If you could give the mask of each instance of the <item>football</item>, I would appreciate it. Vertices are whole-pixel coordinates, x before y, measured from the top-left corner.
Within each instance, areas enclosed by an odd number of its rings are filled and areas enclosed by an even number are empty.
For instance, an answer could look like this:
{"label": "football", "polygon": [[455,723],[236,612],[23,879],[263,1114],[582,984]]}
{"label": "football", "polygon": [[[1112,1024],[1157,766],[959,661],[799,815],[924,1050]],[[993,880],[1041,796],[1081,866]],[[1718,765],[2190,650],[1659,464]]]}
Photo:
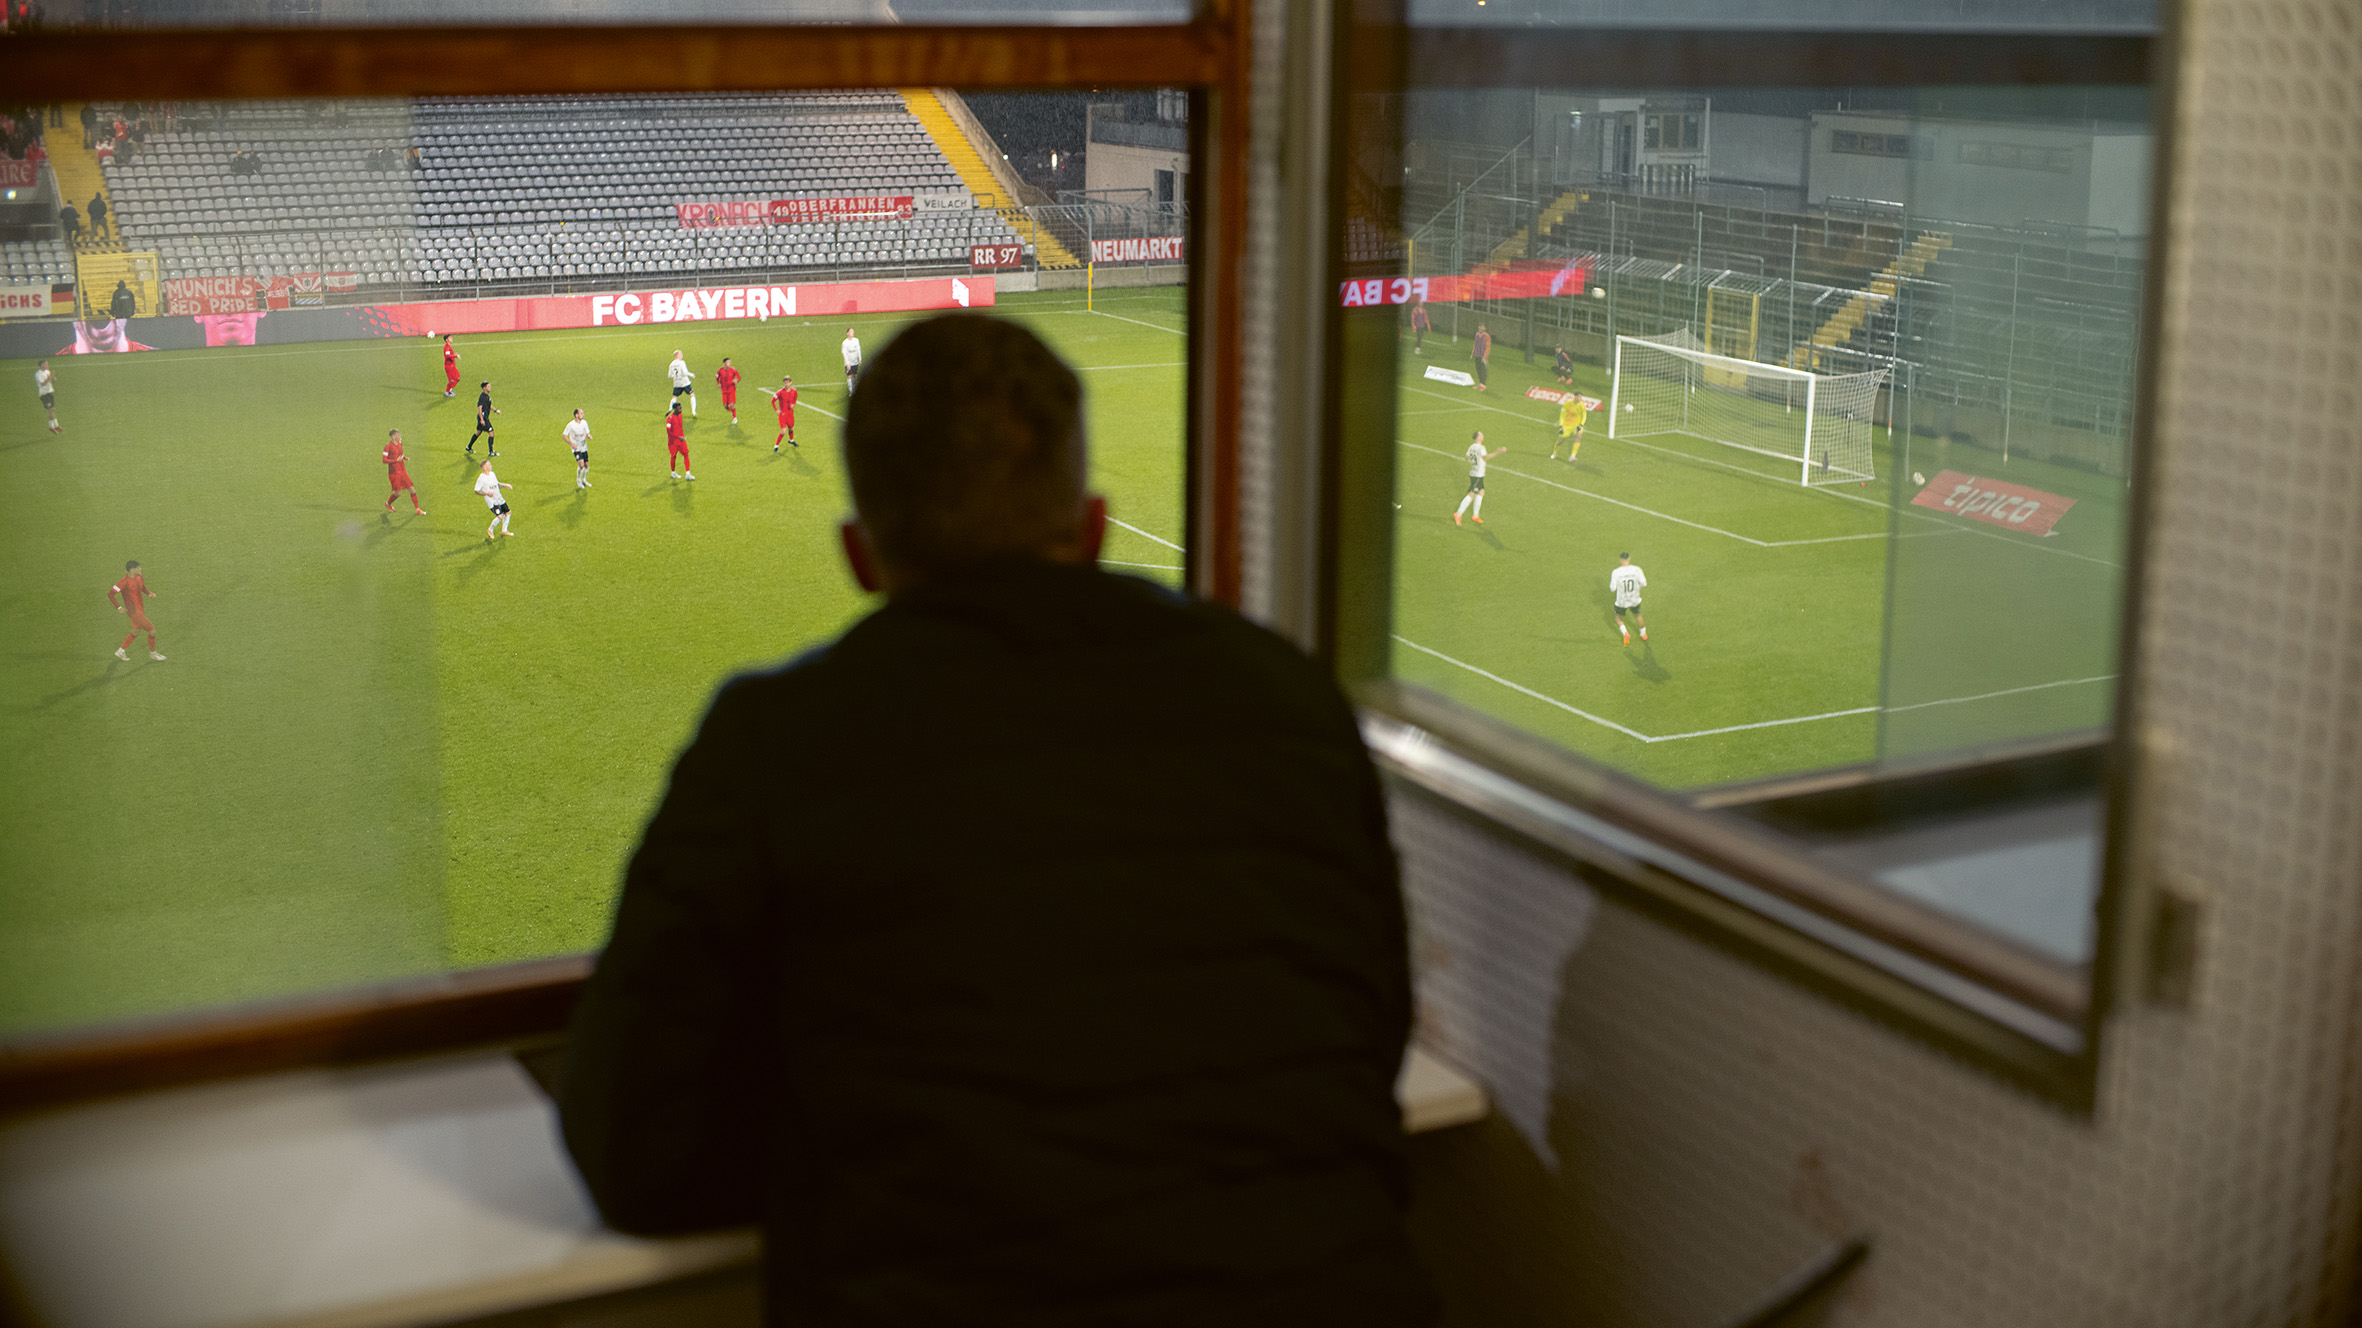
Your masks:
{"label": "football", "polygon": [[1914,484],[1923,485],[1926,483],[1924,476],[1918,472],[1913,472],[1912,479]]}

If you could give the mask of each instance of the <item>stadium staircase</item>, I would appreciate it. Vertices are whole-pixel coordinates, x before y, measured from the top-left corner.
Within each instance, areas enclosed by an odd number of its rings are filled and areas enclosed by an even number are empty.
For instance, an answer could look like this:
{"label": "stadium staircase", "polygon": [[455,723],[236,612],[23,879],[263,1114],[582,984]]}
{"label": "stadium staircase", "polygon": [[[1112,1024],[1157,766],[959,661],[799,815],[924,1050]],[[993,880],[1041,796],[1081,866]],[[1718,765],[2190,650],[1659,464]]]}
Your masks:
{"label": "stadium staircase", "polygon": [[[1497,245],[1485,261],[1476,267],[1480,274],[1495,274],[1506,270],[1514,261],[1527,257],[1531,247],[1528,227],[1521,226]],[[1578,191],[1570,190],[1562,193],[1544,208],[1533,230],[1547,237],[1577,206],[1585,196]]]}
{"label": "stadium staircase", "polygon": [[905,88],[899,91],[912,114],[917,118],[979,205],[992,208],[1024,242],[1033,245],[1038,266],[1047,269],[1072,269],[1082,266],[1070,248],[1007,197],[1002,183],[989,166],[981,148],[973,142],[933,89]]}
{"label": "stadium staircase", "polygon": [[1920,276],[1931,262],[1953,243],[1949,234],[1929,231],[1921,234],[1863,289],[1857,292],[1813,333],[1807,344],[1796,346],[1789,355],[1791,368],[1815,368],[1823,350],[1845,344],[1865,323],[1875,307],[1894,297],[1903,280]]}
{"label": "stadium staircase", "polygon": [[[63,202],[69,202],[86,217],[75,250],[82,254],[120,253],[124,250],[116,204],[94,150],[78,146],[73,140],[80,136],[62,131],[44,136],[50,151],[50,161]],[[111,221],[107,236],[96,237],[87,220],[88,202],[95,196],[106,198]],[[62,107],[69,125],[78,126],[82,104],[73,102]]]}

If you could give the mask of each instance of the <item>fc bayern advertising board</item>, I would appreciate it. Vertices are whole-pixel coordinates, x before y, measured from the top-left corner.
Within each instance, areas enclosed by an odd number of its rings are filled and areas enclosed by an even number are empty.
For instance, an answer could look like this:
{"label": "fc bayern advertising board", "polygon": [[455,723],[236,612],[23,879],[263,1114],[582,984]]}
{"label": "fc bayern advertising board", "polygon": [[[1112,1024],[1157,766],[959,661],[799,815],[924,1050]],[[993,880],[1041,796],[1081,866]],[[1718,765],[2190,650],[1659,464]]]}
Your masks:
{"label": "fc bayern advertising board", "polygon": [[1962,516],[2031,535],[2046,535],[2076,500],[2026,487],[1945,470],[1932,477],[1921,491],[1910,500],[1910,504]]}
{"label": "fc bayern advertising board", "polygon": [[966,277],[795,285],[755,284],[697,289],[326,307],[255,308],[251,290],[239,278],[233,288],[186,295],[203,313],[134,318],[88,327],[73,322],[35,321],[0,325],[0,358],[116,351],[326,341],[438,334],[460,334],[790,318],[834,318],[848,315],[989,307],[996,303],[994,279],[987,274]]}

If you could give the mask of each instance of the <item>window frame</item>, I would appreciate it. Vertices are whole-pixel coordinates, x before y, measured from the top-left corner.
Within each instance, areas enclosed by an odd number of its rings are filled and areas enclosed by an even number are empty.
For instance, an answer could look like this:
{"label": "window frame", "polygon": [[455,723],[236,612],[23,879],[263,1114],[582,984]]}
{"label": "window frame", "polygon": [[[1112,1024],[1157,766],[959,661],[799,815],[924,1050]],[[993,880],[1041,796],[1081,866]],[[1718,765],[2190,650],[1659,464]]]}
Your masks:
{"label": "window frame", "polygon": [[2172,28],[2157,35],[1793,32],[1722,30],[1410,28],[1365,6],[1339,47],[1336,124],[1369,126],[1356,100],[1429,90],[1545,86],[1717,91],[1729,87],[2140,85],[2150,89],[2155,152],[2148,202],[2153,217],[2132,401],[2134,421],[2114,720],[2106,734],[2071,734],[1893,768],[1857,767],[1765,782],[1756,794],[1966,799],[2061,778],[2088,778],[2104,807],[2093,957],[2083,970],[2032,960],[1984,930],[1902,902],[1901,897],[1810,860],[1795,840],[1764,832],[1696,799],[1654,788],[1421,689],[1393,682],[1389,668],[1395,448],[1355,447],[1352,439],[1392,438],[1397,362],[1393,312],[1340,309],[1347,199],[1341,171],[1331,171],[1325,335],[1330,400],[1317,646],[1363,711],[1365,732],[1391,785],[1564,865],[1614,899],[2081,1114],[2094,1110],[2103,1038],[2153,907],[2139,887],[2131,812],[2140,765],[2137,667],[2150,504],[2159,275],[2166,271],[2174,104]]}
{"label": "window frame", "polygon": [[[1249,11],[1245,0],[1201,0],[1190,23],[1130,26],[592,26],[43,30],[0,35],[0,81],[22,105],[90,99],[235,100],[789,91],[908,86],[984,90],[1178,89],[1187,96],[1191,166],[1175,183],[1189,211],[1185,457],[1186,584],[1196,595],[1235,607],[1241,596],[1238,436],[1243,394],[1241,303],[1249,132]],[[562,1034],[596,954],[577,954],[460,970],[390,983],[315,991],[286,999],[70,1028],[0,1045],[0,1115],[128,1092],[301,1067],[346,1064],[493,1045],[547,1043]]]}

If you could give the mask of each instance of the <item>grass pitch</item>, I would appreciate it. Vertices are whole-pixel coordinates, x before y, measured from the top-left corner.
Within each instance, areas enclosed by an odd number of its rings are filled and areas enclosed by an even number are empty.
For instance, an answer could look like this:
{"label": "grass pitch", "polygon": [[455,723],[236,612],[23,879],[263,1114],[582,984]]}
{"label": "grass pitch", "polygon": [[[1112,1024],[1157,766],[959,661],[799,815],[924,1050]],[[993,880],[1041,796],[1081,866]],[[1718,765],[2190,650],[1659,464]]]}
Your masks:
{"label": "grass pitch", "polygon": [[[1558,387],[1542,354],[1531,367],[1497,344],[1487,393],[1422,378],[1428,364],[1466,370],[1466,346],[1430,337],[1425,358],[1404,347],[1398,397],[1395,674],[1663,786],[1694,787],[2103,725],[2112,707],[2124,541],[2122,483],[2108,477],[1926,440],[1874,436],[1877,482],[1805,489],[1788,463],[1679,434],[1608,439],[1606,411],[1592,414],[1578,461],[1551,461],[1557,405],[1524,397],[1528,386]],[[2052,537],[2037,539],[1905,504],[1918,489],[1908,476],[1950,468],[2076,498]],[[1648,643],[1619,644],[1606,578],[1625,550],[1647,574]],[[1489,463],[1484,526],[1451,521],[1467,485],[1466,447],[1475,428],[1509,452]],[[1574,388],[1605,401],[1611,394],[1604,369],[1578,365]]]}
{"label": "grass pitch", "polygon": [[[463,393],[444,400],[439,345],[424,339],[54,358],[63,435],[52,437],[29,393],[0,425],[0,695],[0,1035],[590,948],[602,940],[622,861],[717,682],[832,636],[866,609],[838,558],[833,527],[847,508],[835,432],[843,409],[839,318],[461,337]],[[1004,297],[998,312],[1031,325],[1083,372],[1092,424],[1094,479],[1117,519],[1105,555],[1119,569],[1178,583],[1184,495],[1182,292],[1102,295],[1093,314],[1065,295]],[[467,443],[478,380],[491,379],[515,536],[488,546]],[[125,626],[103,595],[130,557],[146,565],[165,664],[111,659]],[[688,431],[696,482],[667,480],[660,418],[670,395],[662,370],[677,347],[700,376],[700,417]],[[428,516],[384,512],[383,438],[400,427]],[[783,371],[802,388],[797,449],[773,457],[769,398]],[[579,491],[560,429],[579,405],[593,427],[591,491]],[[710,373],[725,354],[744,372],[738,426],[723,412]],[[908,315],[851,318],[874,353]],[[4,366],[23,385],[32,364]]]}

